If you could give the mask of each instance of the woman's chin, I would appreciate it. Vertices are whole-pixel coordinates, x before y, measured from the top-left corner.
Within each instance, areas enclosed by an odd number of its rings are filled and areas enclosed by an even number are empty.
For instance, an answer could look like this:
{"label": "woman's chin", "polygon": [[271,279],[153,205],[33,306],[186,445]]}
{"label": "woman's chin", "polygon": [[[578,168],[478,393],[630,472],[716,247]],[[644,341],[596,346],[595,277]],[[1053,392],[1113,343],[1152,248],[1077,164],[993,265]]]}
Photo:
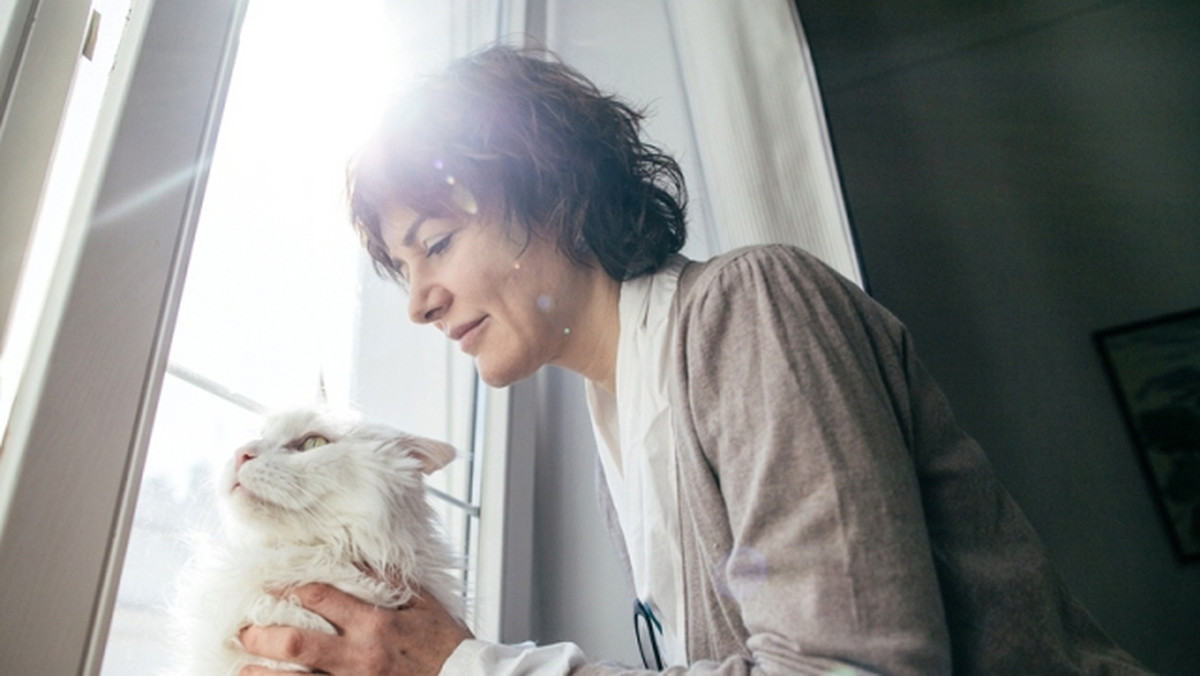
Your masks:
{"label": "woman's chin", "polygon": [[487,372],[479,368],[480,378],[488,385],[493,388],[500,389],[504,388],[516,382],[516,379],[505,376],[501,376]]}
{"label": "woman's chin", "polygon": [[538,369],[534,368],[522,368],[512,364],[495,364],[484,358],[476,358],[476,367],[481,379],[488,385],[496,389],[504,388],[530,376]]}

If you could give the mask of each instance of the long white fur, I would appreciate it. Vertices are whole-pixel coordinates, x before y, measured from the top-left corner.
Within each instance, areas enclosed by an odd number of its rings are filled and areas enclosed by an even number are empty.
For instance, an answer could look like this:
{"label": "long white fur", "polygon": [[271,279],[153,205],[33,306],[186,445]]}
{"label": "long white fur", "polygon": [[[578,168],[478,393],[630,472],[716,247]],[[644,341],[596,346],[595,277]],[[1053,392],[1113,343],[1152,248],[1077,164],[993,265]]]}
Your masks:
{"label": "long white fur", "polygon": [[[454,449],[443,442],[407,435],[384,426],[362,423],[352,415],[316,409],[296,409],[267,417],[262,436],[232,454],[216,481],[222,523],[222,534],[199,545],[180,581],[174,610],[180,667],[174,674],[194,676],[233,676],[246,664],[266,664],[279,669],[303,671],[300,667],[249,657],[236,637],[247,625],[286,625],[337,633],[322,617],[303,609],[287,590],[309,582],[325,582],[378,606],[395,608],[411,600],[414,586],[437,600],[461,621],[464,615],[461,582],[452,572],[456,561],[425,498],[423,473],[441,467],[454,457]],[[331,443],[304,451],[287,447],[310,434],[319,434]],[[254,456],[238,467],[237,457],[244,453]]]}

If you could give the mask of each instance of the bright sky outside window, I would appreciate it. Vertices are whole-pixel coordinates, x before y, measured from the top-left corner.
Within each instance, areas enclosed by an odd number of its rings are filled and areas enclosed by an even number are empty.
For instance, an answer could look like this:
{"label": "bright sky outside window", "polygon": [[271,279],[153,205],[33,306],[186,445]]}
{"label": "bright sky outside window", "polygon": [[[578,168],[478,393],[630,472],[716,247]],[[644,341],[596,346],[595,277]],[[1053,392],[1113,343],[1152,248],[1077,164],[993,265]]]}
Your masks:
{"label": "bright sky outside window", "polygon": [[[348,221],[344,195],[346,162],[373,126],[392,87],[449,56],[449,19],[432,3],[419,16],[399,17],[380,0],[349,0],[338,4],[252,0],[245,21],[171,347],[171,370],[163,386],[104,665],[104,674],[153,673],[165,665],[170,653],[161,631],[174,573],[186,558],[185,533],[214,524],[207,476],[257,430],[258,418],[245,404],[275,408],[314,401],[322,388],[333,405],[353,404],[405,430],[444,439],[469,452],[473,380],[468,363],[432,330],[417,331],[403,319],[405,300],[399,290],[374,277]],[[468,510],[435,500],[456,546],[467,551],[473,532],[472,464],[468,458],[455,463],[432,484]],[[406,383],[405,392],[379,385],[374,379]]]}

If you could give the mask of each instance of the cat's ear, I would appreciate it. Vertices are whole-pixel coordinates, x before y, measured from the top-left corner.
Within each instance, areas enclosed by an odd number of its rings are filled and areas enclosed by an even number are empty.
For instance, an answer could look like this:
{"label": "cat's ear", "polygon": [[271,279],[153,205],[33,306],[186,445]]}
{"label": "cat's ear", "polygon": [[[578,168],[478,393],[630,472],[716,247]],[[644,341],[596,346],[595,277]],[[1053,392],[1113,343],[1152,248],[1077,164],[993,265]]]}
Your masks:
{"label": "cat's ear", "polygon": [[453,446],[443,442],[421,437],[411,437],[405,447],[415,456],[422,461],[422,469],[425,474],[430,474],[440,469],[456,458],[457,452]]}

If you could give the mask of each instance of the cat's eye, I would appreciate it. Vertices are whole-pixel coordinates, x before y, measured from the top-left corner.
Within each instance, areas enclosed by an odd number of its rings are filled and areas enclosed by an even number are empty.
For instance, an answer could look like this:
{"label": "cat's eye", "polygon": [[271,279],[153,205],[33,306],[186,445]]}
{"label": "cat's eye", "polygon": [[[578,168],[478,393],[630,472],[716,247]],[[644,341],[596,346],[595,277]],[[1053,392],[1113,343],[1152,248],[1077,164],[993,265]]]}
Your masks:
{"label": "cat's eye", "polygon": [[295,444],[295,448],[300,451],[307,451],[329,444],[330,440],[323,436],[316,434],[311,434],[302,438]]}

